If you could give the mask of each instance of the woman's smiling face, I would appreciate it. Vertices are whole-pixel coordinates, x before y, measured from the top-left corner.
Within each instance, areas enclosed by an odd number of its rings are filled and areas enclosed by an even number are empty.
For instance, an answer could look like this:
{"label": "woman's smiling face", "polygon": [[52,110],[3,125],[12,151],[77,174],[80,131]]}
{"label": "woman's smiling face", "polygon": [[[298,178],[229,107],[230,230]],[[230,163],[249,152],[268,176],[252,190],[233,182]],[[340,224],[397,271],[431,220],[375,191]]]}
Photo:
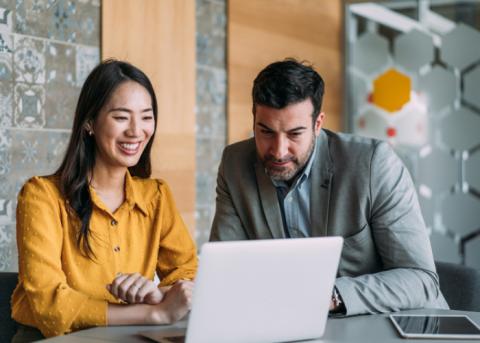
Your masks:
{"label": "woman's smiling face", "polygon": [[119,85],[98,115],[91,128],[93,132],[96,144],[96,153],[95,164],[99,163],[110,168],[126,168],[134,166],[137,164],[145,148],[155,131],[155,122],[151,97],[148,91],[141,85],[133,81],[126,81]]}

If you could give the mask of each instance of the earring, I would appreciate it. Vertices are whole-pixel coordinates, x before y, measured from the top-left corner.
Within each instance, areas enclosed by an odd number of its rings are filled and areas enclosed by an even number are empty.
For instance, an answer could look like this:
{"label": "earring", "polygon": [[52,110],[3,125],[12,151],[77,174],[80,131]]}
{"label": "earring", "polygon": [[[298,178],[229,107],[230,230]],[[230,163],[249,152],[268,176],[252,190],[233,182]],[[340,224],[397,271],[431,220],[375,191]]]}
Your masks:
{"label": "earring", "polygon": [[93,135],[93,131],[91,130],[88,131],[89,136],[92,136]]}

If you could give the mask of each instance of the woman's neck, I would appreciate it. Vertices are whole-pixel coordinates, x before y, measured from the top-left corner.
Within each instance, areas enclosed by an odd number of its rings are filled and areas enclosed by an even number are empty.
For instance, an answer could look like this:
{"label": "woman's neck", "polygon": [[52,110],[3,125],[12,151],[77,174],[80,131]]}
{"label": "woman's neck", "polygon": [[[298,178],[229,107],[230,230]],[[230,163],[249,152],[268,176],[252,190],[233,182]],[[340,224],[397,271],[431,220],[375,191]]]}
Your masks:
{"label": "woman's neck", "polygon": [[93,169],[92,174],[90,178],[90,185],[97,190],[101,190],[106,192],[113,191],[124,190],[125,176],[128,168],[104,168],[103,166],[96,164]]}
{"label": "woman's neck", "polygon": [[114,213],[121,205],[125,199],[125,192],[124,187],[127,168],[108,168],[100,163],[96,163],[90,178],[90,185],[94,188],[96,193],[111,212]]}

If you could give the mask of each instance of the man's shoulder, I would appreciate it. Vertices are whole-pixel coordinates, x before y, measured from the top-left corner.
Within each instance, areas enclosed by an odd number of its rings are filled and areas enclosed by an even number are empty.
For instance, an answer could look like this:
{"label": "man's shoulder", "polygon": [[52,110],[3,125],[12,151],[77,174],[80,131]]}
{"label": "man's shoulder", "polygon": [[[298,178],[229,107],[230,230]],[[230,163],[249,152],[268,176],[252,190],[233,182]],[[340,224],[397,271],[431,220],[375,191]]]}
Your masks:
{"label": "man's shoulder", "polygon": [[333,132],[328,130],[324,130],[328,138],[330,150],[344,150],[348,152],[354,153],[363,152],[371,152],[376,149],[379,145],[386,144],[385,142],[377,139],[361,136],[354,134],[339,132]]}
{"label": "man's shoulder", "polygon": [[397,158],[395,153],[388,143],[381,140],[345,133],[337,133],[325,130],[325,133],[328,138],[328,153],[336,171],[343,170],[348,173],[353,170],[357,172],[369,172],[373,161],[390,161]]}
{"label": "man's shoulder", "polygon": [[225,147],[223,154],[223,161],[226,162],[230,161],[255,162],[256,158],[256,149],[255,142],[254,138],[250,138],[239,142],[233,143]]}

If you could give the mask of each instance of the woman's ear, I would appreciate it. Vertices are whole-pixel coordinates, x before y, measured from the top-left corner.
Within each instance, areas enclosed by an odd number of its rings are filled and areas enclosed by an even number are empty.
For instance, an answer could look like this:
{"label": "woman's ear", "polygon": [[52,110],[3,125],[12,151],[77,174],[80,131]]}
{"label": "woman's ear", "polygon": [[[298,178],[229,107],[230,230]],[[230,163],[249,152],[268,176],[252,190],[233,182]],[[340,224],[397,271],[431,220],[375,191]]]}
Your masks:
{"label": "woman's ear", "polygon": [[87,132],[89,136],[92,136],[94,134],[92,126],[90,122],[86,122],[88,123],[85,123],[84,128]]}

